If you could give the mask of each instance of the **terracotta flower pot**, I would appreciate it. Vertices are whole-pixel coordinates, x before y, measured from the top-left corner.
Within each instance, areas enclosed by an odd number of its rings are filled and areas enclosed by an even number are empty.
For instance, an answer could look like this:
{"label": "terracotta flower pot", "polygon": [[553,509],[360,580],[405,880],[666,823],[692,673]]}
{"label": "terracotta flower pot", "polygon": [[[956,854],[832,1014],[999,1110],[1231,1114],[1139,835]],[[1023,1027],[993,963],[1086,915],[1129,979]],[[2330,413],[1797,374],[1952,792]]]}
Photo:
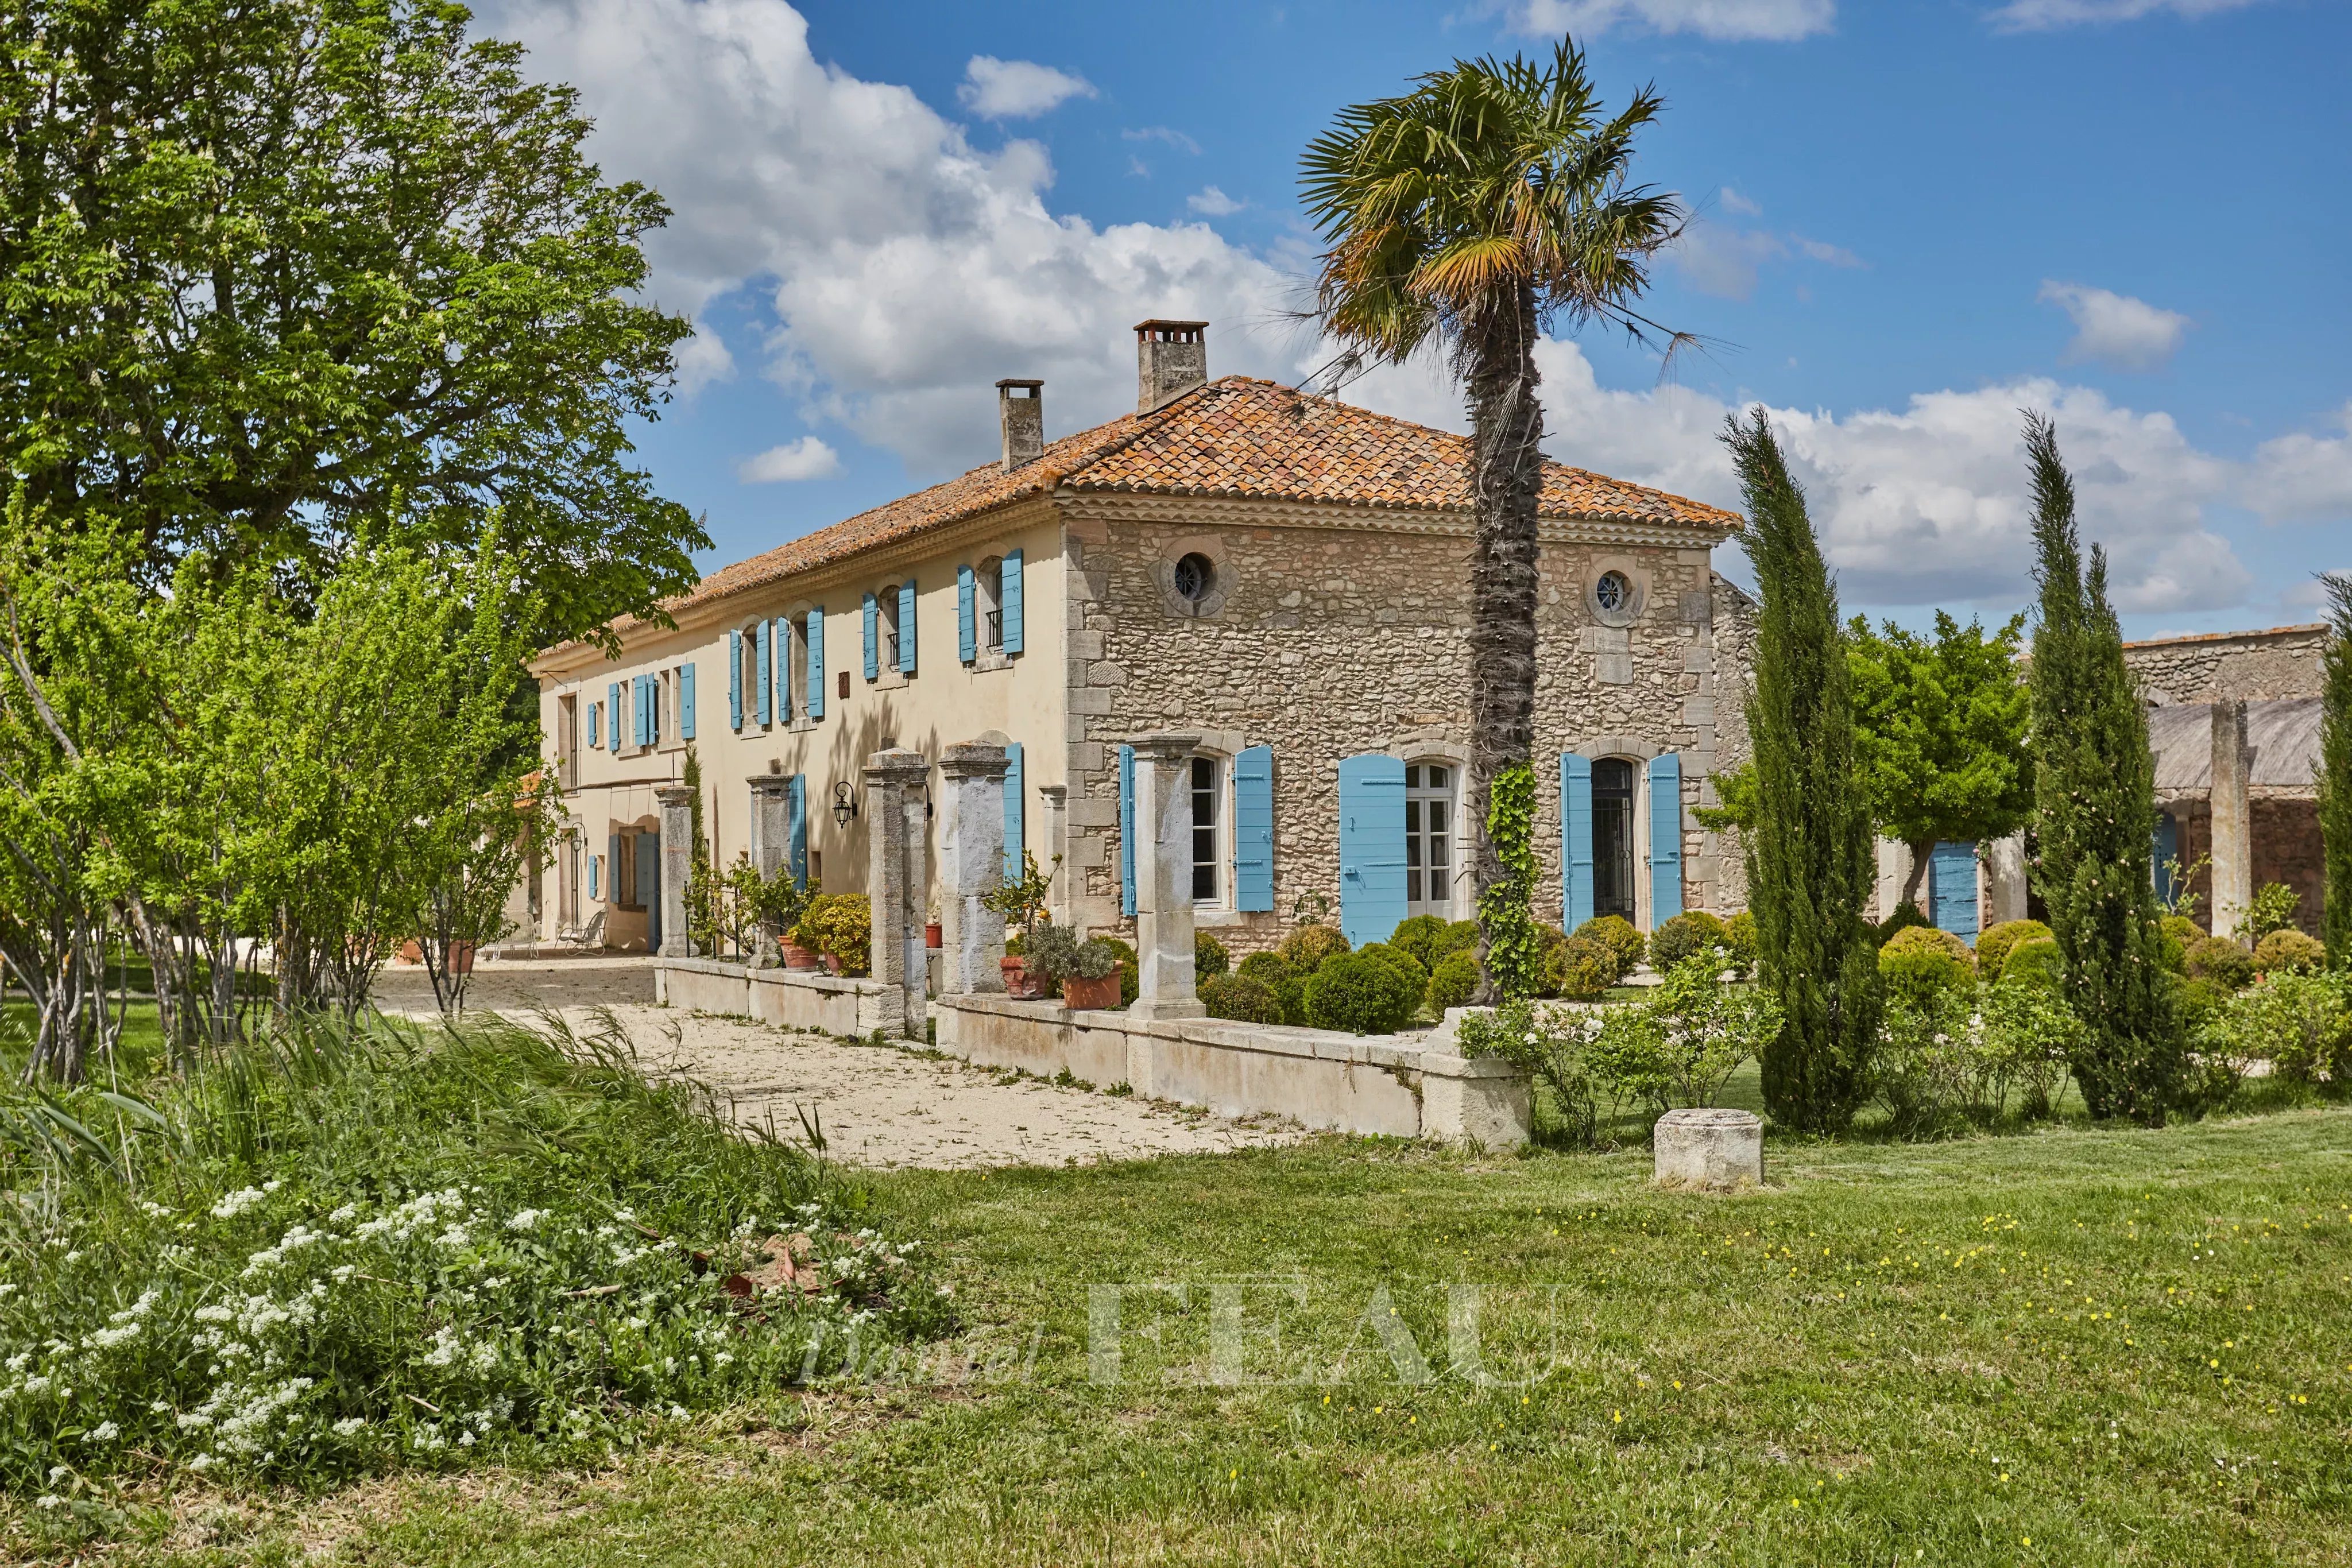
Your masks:
{"label": "terracotta flower pot", "polygon": [[790,970],[811,971],[823,967],[820,955],[786,939],[780,946],[786,967]]}
{"label": "terracotta flower pot", "polygon": [[835,976],[841,975],[843,971],[842,961],[838,956],[830,952],[826,952],[822,955],[823,966],[827,973]]}
{"label": "terracotta flower pot", "polygon": [[1027,975],[1024,958],[1017,956],[1008,956],[999,959],[1008,996],[1015,999],[1036,999],[1043,990]]}
{"label": "terracotta flower pot", "polygon": [[1075,976],[1066,977],[1062,983],[1063,998],[1071,1009],[1096,1010],[1114,1009],[1118,1005],[1121,987],[1119,975],[1115,968],[1112,973],[1098,978],[1089,979]]}
{"label": "terracotta flower pot", "polygon": [[941,948],[943,942],[943,930],[941,922],[930,922],[925,925],[925,942],[928,948],[936,950]]}

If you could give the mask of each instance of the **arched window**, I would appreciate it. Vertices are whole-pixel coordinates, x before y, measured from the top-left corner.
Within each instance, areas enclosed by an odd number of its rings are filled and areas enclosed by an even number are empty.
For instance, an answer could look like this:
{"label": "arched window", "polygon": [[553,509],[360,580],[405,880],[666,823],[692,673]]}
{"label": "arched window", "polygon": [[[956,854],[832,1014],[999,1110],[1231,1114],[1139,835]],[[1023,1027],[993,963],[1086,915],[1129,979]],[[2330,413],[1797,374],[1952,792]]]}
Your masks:
{"label": "arched window", "polygon": [[1450,921],[1456,918],[1454,901],[1455,809],[1460,769],[1449,760],[1410,762],[1405,768],[1405,863],[1407,915],[1430,915]]}

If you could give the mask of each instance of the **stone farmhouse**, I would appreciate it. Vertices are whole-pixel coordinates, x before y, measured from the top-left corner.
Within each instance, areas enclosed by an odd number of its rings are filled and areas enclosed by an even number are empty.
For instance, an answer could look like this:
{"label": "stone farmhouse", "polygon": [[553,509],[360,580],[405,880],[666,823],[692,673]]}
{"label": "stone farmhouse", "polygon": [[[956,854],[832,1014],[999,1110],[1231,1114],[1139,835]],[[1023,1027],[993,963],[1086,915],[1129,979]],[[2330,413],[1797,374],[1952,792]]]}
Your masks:
{"label": "stone farmhouse", "polygon": [[[1041,382],[1000,382],[1000,459],[719,571],[667,607],[676,625],[625,624],[617,660],[583,641],[538,657],[545,740],[573,822],[538,905],[541,940],[582,933],[600,912],[603,946],[680,951],[680,934],[661,929],[660,808],[697,748],[706,830],[722,867],[741,852],[839,892],[863,889],[868,858],[859,775],[873,753],[900,747],[931,760],[960,741],[1007,747],[1004,844],[1052,865],[1055,918],[1097,931],[1133,930],[1135,737],[1173,730],[1199,737],[1188,762],[1191,888],[1196,919],[1238,952],[1266,946],[1321,899],[1357,941],[1383,937],[1408,914],[1465,917],[1470,518],[1466,439],[1256,379],[1206,377],[1205,323],[1152,320],[1136,328],[1139,391],[1135,413],[1048,442]],[[1737,868],[1690,815],[1745,741],[1716,695],[1753,605],[1712,570],[1712,554],[1741,524],[1714,507],[1550,463],[1540,493],[1538,752],[1548,777],[1539,837],[1549,919],[1619,912],[1646,929],[1685,908],[1736,907]],[[937,820],[923,852],[938,865]]]}

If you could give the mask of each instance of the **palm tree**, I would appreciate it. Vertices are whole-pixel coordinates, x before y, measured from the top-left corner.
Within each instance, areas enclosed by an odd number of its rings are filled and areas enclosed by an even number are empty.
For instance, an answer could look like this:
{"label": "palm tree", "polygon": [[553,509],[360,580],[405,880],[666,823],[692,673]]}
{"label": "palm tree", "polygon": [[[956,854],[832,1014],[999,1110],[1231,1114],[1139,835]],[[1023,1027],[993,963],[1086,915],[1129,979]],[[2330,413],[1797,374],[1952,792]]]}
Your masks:
{"label": "palm tree", "polygon": [[1663,100],[1646,86],[1613,118],[1604,119],[1580,49],[1563,39],[1547,67],[1520,58],[1465,61],[1422,78],[1408,95],[1349,108],[1302,157],[1305,204],[1328,247],[1321,257],[1315,313],[1326,331],[1360,357],[1399,362],[1434,343],[1465,387],[1473,432],[1474,556],[1469,810],[1480,833],[1472,864],[1475,892],[1483,895],[1505,873],[1484,832],[1491,782],[1506,766],[1530,759],[1536,675],[1537,531],[1543,425],[1533,347],[1551,325],[1604,323],[1671,352],[1685,341],[1633,309],[1648,283],[1650,259],[1681,233],[1685,215],[1675,196],[1631,183],[1634,132],[1656,117]]}

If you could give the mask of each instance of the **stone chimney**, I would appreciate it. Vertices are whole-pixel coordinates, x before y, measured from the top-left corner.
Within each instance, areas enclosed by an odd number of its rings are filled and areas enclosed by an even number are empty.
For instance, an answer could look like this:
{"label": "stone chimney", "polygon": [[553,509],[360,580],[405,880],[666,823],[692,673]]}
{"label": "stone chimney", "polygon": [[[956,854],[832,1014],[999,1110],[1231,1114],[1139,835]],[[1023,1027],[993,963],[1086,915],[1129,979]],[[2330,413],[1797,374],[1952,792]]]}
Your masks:
{"label": "stone chimney", "polygon": [[1152,319],[1137,324],[1139,376],[1138,413],[1148,413],[1206,382],[1205,322]]}
{"label": "stone chimney", "polygon": [[1008,379],[998,381],[1003,471],[1010,473],[1041,457],[1045,443],[1042,407],[1042,380]]}

